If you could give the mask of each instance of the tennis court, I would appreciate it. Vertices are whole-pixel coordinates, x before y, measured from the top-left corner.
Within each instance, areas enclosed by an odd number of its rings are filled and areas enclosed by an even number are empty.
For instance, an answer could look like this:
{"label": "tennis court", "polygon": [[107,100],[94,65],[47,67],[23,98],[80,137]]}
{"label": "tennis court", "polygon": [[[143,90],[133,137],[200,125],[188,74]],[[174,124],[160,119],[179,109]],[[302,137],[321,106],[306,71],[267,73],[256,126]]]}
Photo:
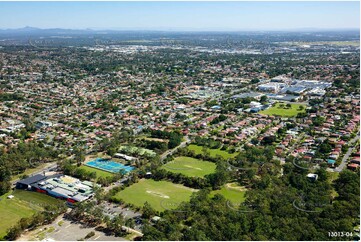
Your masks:
{"label": "tennis court", "polygon": [[135,168],[131,166],[127,166],[120,163],[109,160],[104,159],[100,158],[95,159],[95,160],[87,162],[85,165],[98,169],[106,171],[113,173],[117,173],[121,170],[123,169],[127,173],[133,170]]}

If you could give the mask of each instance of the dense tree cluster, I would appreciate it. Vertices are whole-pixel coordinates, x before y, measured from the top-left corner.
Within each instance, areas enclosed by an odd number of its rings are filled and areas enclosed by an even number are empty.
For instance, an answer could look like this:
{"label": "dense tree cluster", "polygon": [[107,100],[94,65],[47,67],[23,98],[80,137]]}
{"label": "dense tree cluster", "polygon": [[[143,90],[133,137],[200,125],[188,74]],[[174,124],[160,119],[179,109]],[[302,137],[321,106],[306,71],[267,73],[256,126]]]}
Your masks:
{"label": "dense tree cluster", "polygon": [[176,147],[182,142],[183,136],[182,134],[176,131],[171,131],[171,132],[159,130],[148,129],[147,133],[148,132],[149,132],[153,138],[167,139],[169,140],[168,144],[168,148],[171,149]]}
{"label": "dense tree cluster", "polygon": [[221,241],[228,240],[325,240],[336,239],[349,240],[354,238],[346,237],[329,238],[329,231],[339,231],[352,232],[354,225],[358,223],[355,219],[359,213],[359,174],[343,171],[335,182],[335,190],[340,195],[335,198],[331,198],[331,186],[324,171],[320,172],[318,181],[314,182],[307,179],[306,172],[297,170],[291,166],[287,166],[284,178],[271,177],[268,187],[256,187],[248,192],[245,203],[238,208],[229,203],[219,194],[210,199],[209,190],[203,190],[194,195],[189,203],[182,204],[178,210],[183,213],[168,211],[164,212],[163,220],[152,226],[146,224],[143,230],[144,234],[143,240],[217,240]]}
{"label": "dense tree cluster", "polygon": [[194,143],[200,146],[207,147],[213,149],[217,149],[221,147],[222,145],[223,144],[219,141],[213,139],[197,136],[196,136],[194,140]]}
{"label": "dense tree cluster", "polygon": [[45,148],[41,143],[33,142],[26,143],[19,143],[18,146],[12,147],[7,150],[0,150],[0,196],[10,190],[10,185],[11,176],[22,173],[28,168],[33,168],[38,166],[39,164],[51,161],[58,157],[58,153],[50,148]]}
{"label": "dense tree cluster", "polygon": [[136,143],[137,146],[142,147],[153,150],[159,153],[162,153],[168,149],[168,145],[167,142],[162,142],[154,140],[150,140],[142,139],[143,140],[138,140]]}
{"label": "dense tree cluster", "polygon": [[227,116],[226,116],[222,114],[212,120],[210,123],[211,125],[220,123],[221,122],[227,119]]}
{"label": "dense tree cluster", "polygon": [[0,93],[0,100],[1,102],[6,101],[24,100],[24,97],[22,95],[15,93]]}

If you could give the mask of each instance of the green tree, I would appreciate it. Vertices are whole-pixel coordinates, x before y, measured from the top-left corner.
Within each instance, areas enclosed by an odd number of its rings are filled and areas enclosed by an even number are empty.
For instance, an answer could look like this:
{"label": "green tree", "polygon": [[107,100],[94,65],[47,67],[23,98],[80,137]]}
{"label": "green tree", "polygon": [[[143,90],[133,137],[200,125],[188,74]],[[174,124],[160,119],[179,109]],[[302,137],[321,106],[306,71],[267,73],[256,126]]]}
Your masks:
{"label": "green tree", "polygon": [[148,202],[145,202],[142,210],[143,212],[142,217],[146,219],[149,219],[156,214],[156,212],[151,206]]}

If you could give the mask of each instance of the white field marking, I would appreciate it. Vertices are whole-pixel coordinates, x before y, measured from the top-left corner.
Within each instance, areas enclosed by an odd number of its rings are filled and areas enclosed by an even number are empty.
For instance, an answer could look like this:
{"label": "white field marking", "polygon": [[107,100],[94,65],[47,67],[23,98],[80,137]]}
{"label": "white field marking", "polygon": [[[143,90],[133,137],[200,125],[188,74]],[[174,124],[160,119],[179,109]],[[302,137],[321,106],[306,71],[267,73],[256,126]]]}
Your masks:
{"label": "white field marking", "polygon": [[160,196],[160,197],[169,199],[170,197],[166,195],[164,195],[160,193],[152,191],[147,190],[146,192],[153,195]]}
{"label": "white field marking", "polygon": [[225,187],[229,189],[238,191],[242,192],[243,191],[247,191],[247,189],[245,187],[236,185],[232,183],[229,183],[225,184]]}
{"label": "white field marking", "polygon": [[184,165],[185,167],[192,168],[198,170],[203,170],[201,168],[195,167],[188,165]]}
{"label": "white field marking", "polygon": [[71,226],[71,225],[70,223],[69,225],[64,228],[67,228]]}
{"label": "white field marking", "polygon": [[97,240],[100,236],[100,235],[94,239],[95,240]]}

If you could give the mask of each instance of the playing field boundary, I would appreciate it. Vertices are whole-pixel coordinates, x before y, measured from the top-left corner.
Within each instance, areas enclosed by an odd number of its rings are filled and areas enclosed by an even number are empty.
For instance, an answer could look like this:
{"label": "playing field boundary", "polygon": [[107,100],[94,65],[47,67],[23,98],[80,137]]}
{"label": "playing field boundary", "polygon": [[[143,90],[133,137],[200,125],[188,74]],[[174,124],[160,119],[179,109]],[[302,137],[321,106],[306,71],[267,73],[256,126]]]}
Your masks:
{"label": "playing field boundary", "polygon": [[205,160],[192,157],[184,156],[178,156],[180,157],[176,157],[171,161],[163,165],[163,166],[160,168],[173,173],[179,173],[186,176],[191,177],[198,177],[203,178],[207,175],[214,173],[216,168],[216,163]]}

